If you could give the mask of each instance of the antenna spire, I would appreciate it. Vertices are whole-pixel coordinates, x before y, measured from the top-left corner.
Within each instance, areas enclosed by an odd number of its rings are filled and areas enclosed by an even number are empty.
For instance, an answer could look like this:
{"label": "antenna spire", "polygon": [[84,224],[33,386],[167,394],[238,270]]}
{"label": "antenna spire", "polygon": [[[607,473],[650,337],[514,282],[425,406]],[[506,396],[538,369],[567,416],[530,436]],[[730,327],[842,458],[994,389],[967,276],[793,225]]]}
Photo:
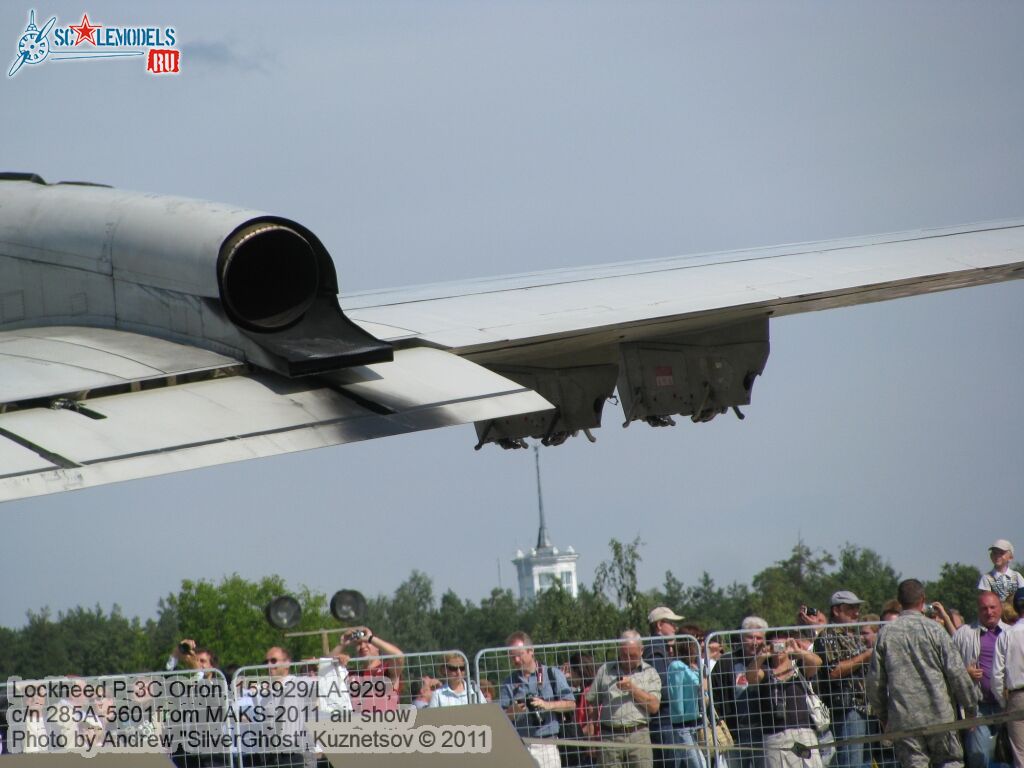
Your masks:
{"label": "antenna spire", "polygon": [[550,548],[552,547],[547,531],[545,520],[543,502],[539,458],[539,448],[534,444],[534,451],[536,471],[539,517],[539,527],[537,543],[537,549]]}

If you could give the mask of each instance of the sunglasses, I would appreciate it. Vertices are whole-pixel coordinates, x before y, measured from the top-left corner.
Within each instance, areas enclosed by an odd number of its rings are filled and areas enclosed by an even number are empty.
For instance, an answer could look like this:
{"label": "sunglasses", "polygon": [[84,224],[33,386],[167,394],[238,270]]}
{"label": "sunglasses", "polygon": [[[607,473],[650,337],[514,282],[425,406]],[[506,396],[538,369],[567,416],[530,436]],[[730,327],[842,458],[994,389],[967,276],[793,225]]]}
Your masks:
{"label": "sunglasses", "polygon": [[464,671],[466,666],[462,665],[449,665],[445,664],[447,670],[454,671]]}
{"label": "sunglasses", "polygon": [[266,662],[272,664],[284,661],[284,659],[280,659],[276,657],[270,657],[265,659]]}

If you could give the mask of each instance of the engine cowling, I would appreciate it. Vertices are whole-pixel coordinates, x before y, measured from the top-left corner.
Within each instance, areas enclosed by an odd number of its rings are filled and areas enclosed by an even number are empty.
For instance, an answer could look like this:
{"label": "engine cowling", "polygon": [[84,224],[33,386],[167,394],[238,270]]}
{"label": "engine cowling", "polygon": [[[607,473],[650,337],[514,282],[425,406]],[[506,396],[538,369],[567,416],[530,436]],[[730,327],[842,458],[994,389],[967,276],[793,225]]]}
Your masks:
{"label": "engine cowling", "polygon": [[[335,265],[318,237],[297,222],[260,212],[211,202],[130,192],[92,184],[66,183],[48,184],[31,174],[0,174],[0,284],[27,286],[0,307],[0,328],[64,324],[105,326],[154,335],[241,356],[249,362],[292,376],[323,372],[392,359],[392,349],[348,320],[338,305]],[[19,279],[3,280],[6,271]]]}

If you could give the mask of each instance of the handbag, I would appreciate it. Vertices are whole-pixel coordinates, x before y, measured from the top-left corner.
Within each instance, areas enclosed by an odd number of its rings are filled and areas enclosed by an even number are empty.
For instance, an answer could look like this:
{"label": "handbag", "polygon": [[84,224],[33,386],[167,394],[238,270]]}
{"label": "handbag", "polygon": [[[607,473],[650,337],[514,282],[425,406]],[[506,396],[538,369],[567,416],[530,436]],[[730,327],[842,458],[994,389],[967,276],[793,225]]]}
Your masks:
{"label": "handbag", "polygon": [[806,679],[798,672],[798,676],[804,688],[806,696],[806,703],[812,725],[817,733],[821,734],[828,730],[831,725],[831,715],[828,707],[820,697],[815,693]]}
{"label": "handbag", "polygon": [[1003,723],[996,727],[994,742],[993,757],[993,762],[1000,762],[1009,765],[1013,763],[1013,751],[1009,736],[1009,731],[1006,723]]}
{"label": "handbag", "polygon": [[699,746],[705,750],[716,748],[720,751],[725,751],[734,745],[734,739],[728,726],[724,719],[716,718],[714,730],[711,726],[711,718],[706,716],[701,727],[696,730],[696,740]]}

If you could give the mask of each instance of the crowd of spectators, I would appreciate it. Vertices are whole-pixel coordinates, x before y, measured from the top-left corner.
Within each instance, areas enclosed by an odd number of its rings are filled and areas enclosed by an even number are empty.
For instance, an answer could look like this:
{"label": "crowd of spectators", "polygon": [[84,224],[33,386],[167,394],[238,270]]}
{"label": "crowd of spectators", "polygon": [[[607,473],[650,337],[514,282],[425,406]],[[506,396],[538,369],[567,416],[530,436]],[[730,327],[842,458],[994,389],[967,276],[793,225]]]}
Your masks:
{"label": "crowd of spectators", "polygon": [[[269,647],[255,673],[280,682],[303,676],[321,681],[315,705],[322,713],[395,710],[405,704],[426,708],[494,702],[504,710],[540,768],[557,768],[561,765],[651,768],[904,768],[964,765],[985,768],[1011,763],[1024,768],[1024,624],[1015,622],[1024,608],[1024,576],[1011,569],[1013,544],[1000,538],[989,548],[993,569],[980,578],[974,622],[926,597],[919,581],[902,581],[897,596],[870,613],[861,613],[865,603],[849,590],[835,591],[827,607],[797,606],[792,627],[773,628],[757,616],[747,616],[737,630],[712,631],[690,623],[666,605],[650,611],[646,635],[632,628],[623,631],[610,654],[583,647],[566,652],[558,664],[545,664],[528,633],[516,631],[506,639],[507,675],[471,681],[465,655],[443,652],[433,663],[408,669],[404,652],[366,627],[349,628],[327,656],[295,662],[283,646]],[[212,680],[218,667],[215,653],[186,637],[171,652],[166,670]],[[288,700],[281,690],[256,687],[234,690],[236,718],[243,723],[271,704],[309,707],[310,701]],[[914,730],[963,718],[1000,716],[1016,712],[1019,719],[923,734]],[[26,700],[26,731],[42,735],[44,699]],[[298,751],[271,759],[266,754],[249,764],[302,765],[310,760]],[[65,729],[102,731],[112,726],[96,716],[61,726]],[[89,702],[81,691],[67,702],[102,714],[104,701]],[[158,732],[163,725],[156,721],[128,723],[128,727]],[[224,679],[231,681],[235,669],[224,669]]]}

